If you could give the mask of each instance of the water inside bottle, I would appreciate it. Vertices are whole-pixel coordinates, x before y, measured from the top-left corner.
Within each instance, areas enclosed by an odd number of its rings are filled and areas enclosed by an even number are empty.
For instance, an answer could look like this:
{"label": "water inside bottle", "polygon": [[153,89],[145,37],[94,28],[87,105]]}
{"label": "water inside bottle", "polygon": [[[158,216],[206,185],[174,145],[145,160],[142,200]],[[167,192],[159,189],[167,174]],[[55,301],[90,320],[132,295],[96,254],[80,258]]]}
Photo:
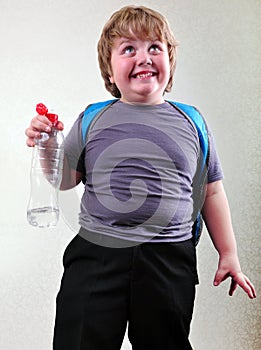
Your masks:
{"label": "water inside bottle", "polygon": [[57,223],[59,218],[59,210],[58,208],[54,208],[49,206],[50,207],[35,208],[27,211],[27,217],[28,221],[32,226],[41,228],[48,227],[52,227],[56,226]]}

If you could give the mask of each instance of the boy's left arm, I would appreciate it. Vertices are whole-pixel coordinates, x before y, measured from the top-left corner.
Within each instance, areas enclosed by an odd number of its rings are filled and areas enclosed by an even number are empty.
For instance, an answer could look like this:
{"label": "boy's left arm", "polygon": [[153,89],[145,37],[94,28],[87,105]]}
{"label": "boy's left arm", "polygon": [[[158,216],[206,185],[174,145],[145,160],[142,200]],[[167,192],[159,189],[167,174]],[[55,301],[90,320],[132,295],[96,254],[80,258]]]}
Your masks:
{"label": "boy's left arm", "polygon": [[246,292],[251,299],[255,298],[256,296],[255,288],[248,278],[242,273],[237,252],[237,246],[233,230],[229,206],[222,182],[222,180],[207,184],[206,197],[202,211],[205,223],[213,243],[219,254],[219,261],[218,268],[214,280],[214,285],[217,286],[229,277],[231,277],[231,281],[229,295],[232,296],[238,285]]}

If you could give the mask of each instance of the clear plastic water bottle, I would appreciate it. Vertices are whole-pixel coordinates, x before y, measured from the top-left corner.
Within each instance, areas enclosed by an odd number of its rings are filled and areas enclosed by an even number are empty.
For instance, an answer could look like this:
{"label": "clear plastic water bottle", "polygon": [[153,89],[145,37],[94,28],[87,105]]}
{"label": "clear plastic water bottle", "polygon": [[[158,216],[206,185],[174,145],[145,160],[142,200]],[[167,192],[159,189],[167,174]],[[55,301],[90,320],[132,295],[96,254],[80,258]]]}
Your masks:
{"label": "clear plastic water bottle", "polygon": [[48,227],[54,227],[57,223],[59,219],[59,207],[58,198],[59,190],[62,178],[64,151],[64,138],[63,133],[55,128],[58,121],[58,117],[56,114],[48,113],[47,108],[42,104],[38,104],[46,108],[46,113],[39,113],[40,109],[38,107],[36,111],[40,114],[45,114],[52,123],[53,125],[49,133],[42,132],[40,138],[35,140],[36,144],[33,150],[31,169],[31,193],[27,210],[27,221],[33,226],[41,228]]}

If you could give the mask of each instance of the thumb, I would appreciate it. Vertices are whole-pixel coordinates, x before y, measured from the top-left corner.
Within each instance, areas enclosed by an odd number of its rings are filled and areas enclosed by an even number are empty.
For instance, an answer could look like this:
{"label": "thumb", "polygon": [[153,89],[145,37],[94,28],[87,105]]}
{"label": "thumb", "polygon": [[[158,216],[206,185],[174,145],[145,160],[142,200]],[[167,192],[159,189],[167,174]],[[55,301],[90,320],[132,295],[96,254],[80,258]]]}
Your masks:
{"label": "thumb", "polygon": [[226,279],[228,278],[228,276],[224,270],[220,269],[218,269],[215,275],[213,284],[215,285],[213,286],[217,286]]}
{"label": "thumb", "polygon": [[56,126],[57,129],[61,131],[64,129],[64,125],[63,122],[59,121],[58,122]]}

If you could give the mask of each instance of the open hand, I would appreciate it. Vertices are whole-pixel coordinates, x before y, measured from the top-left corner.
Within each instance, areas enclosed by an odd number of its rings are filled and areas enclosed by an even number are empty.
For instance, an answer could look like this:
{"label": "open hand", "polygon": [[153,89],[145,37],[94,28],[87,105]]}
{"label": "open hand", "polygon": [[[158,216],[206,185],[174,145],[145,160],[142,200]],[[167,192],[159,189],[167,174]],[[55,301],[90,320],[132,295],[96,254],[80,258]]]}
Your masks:
{"label": "open hand", "polygon": [[215,276],[214,281],[214,286],[217,286],[225,280],[230,277],[231,281],[229,292],[229,295],[232,296],[239,285],[248,295],[250,299],[256,298],[256,292],[254,286],[251,282],[248,277],[243,274],[240,268],[237,258],[233,257],[226,257],[220,259],[218,269]]}

